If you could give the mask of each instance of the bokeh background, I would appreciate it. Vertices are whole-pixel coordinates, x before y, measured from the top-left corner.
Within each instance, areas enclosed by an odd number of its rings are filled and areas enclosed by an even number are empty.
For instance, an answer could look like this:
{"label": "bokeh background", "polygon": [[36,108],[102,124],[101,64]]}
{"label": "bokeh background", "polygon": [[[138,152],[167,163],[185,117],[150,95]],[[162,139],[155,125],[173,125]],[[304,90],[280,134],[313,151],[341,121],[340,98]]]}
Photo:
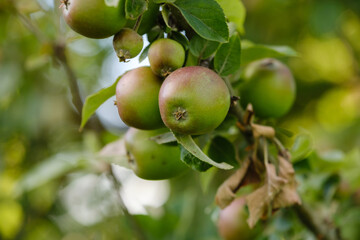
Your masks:
{"label": "bokeh background", "polygon": [[[128,212],[119,205],[119,197],[105,168],[92,158],[104,145],[118,139],[126,128],[119,118],[112,99],[103,104],[97,112],[97,116],[83,131],[79,132],[80,117],[72,101],[66,66],[60,62],[53,47],[55,43],[64,48],[69,65],[76,76],[82,97],[112,84],[124,71],[138,66],[138,59],[133,59],[128,64],[119,63],[112,48],[112,39],[94,40],[82,37],[70,30],[63,21],[59,10],[60,0],[1,0],[0,6],[0,239],[48,240],[53,239],[73,240],[92,239],[148,239],[219,239],[215,222],[217,212],[213,198],[217,187],[226,176],[213,172],[202,174],[191,171],[184,176],[168,181],[145,181],[138,178],[129,170],[115,166],[116,176],[122,185],[119,191]],[[301,161],[295,162],[300,194],[318,215],[339,227],[343,239],[360,239],[360,2],[356,0],[243,0],[247,12],[243,39],[267,45],[287,45],[299,52],[299,57],[282,59],[292,70],[297,82],[297,99],[290,113],[276,123],[282,128],[294,134],[305,134],[313,151]],[[272,219],[262,223],[260,239],[315,239],[313,235],[302,225],[290,208],[276,213]],[[284,138],[285,143],[290,147],[295,137]],[[148,65],[146,60],[140,64]]]}

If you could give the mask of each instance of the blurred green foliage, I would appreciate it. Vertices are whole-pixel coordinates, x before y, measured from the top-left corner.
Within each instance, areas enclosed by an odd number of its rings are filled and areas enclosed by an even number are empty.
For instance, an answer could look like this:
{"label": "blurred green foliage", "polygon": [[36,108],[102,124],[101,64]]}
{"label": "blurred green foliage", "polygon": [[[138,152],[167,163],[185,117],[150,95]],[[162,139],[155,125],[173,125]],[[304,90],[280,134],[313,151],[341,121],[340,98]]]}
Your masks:
{"label": "blurred green foliage", "polygon": [[[85,128],[83,132],[79,132],[80,118],[72,104],[67,75],[64,68],[54,56],[54,43],[65,43],[69,62],[78,79],[82,95],[86,96],[101,88],[101,72],[112,49],[111,41],[86,39],[72,32],[64,23],[58,9],[60,1],[44,0],[6,0],[0,2],[0,211],[0,239],[61,239],[65,240],[100,239],[135,239],[139,238],[152,239],[219,239],[215,224],[216,208],[213,199],[216,189],[229,174],[213,170],[203,173],[190,172],[186,175],[170,181],[171,191],[169,198],[164,206],[147,209],[148,215],[139,214],[131,216],[123,213],[117,204],[116,196],[108,199],[108,209],[101,209],[95,213],[102,216],[90,223],[79,222],[64,201],[64,190],[77,179],[91,174],[95,176],[95,182],[100,182],[104,171],[91,156],[102,146],[118,138],[113,133]],[[245,32],[242,38],[263,45],[289,45],[299,53],[299,57],[288,59],[278,56],[291,67],[297,82],[297,98],[290,114],[278,121],[278,126],[292,132],[294,137],[279,136],[290,149],[294,141],[293,154],[297,156],[294,164],[297,174],[300,194],[317,215],[325,219],[333,219],[344,239],[360,239],[360,6],[359,0],[302,0],[296,1],[274,0],[243,0],[246,11]],[[302,224],[291,209],[285,209],[275,213],[271,219],[265,222],[260,239],[316,239]],[[83,205],[104,205],[104,199],[94,197],[86,200]],[[30,23],[40,30],[36,33],[29,31]],[[106,192],[112,196],[114,191],[110,186]]]}

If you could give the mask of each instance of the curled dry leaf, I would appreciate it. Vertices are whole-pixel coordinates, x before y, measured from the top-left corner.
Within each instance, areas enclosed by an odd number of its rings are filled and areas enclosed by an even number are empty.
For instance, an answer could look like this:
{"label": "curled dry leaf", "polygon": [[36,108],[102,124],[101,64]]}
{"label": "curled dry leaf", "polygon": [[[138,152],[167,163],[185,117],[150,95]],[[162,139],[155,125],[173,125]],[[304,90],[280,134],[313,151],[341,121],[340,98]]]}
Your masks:
{"label": "curled dry leaf", "polygon": [[251,125],[253,130],[253,134],[255,138],[257,138],[261,136],[263,136],[267,138],[274,138],[275,136],[275,132],[274,128],[267,126],[265,126],[257,124],[252,123]]}
{"label": "curled dry leaf", "polygon": [[[257,167],[254,161],[250,158],[250,164],[246,173],[245,176],[241,182],[239,189],[244,186],[251,184],[256,184],[261,183],[261,180],[259,172],[257,171]],[[258,163],[264,165],[259,161],[258,161]],[[264,166],[263,167],[263,169],[265,169]]]}
{"label": "curled dry leaf", "polygon": [[261,218],[265,216],[271,210],[290,206],[296,204],[301,204],[300,198],[296,191],[295,171],[291,163],[285,158],[279,155],[278,157],[279,161],[279,177],[276,173],[276,170],[274,164],[265,163],[266,171],[266,179],[265,184],[250,194],[246,197],[246,201],[249,209],[250,215],[247,221],[250,227],[254,227],[257,221]]}
{"label": "curled dry leaf", "polygon": [[[287,150],[289,149],[284,148],[282,149],[278,149],[278,157],[280,157],[284,158],[284,160],[288,161],[290,163],[291,161],[291,153]],[[292,167],[292,164],[290,164],[291,165]],[[295,170],[294,173],[295,175]]]}
{"label": "curled dry leaf", "polygon": [[248,104],[244,115],[244,124],[247,125],[248,125],[253,121],[254,113],[253,109],[252,104]]}
{"label": "curled dry leaf", "polygon": [[225,181],[222,184],[218,189],[216,195],[215,200],[217,205],[222,209],[229,205],[235,198],[236,197],[235,193],[238,189],[243,179],[247,172],[250,162],[249,158],[247,158],[239,169]]}
{"label": "curled dry leaf", "polygon": [[276,175],[276,170],[274,164],[265,164],[266,170],[266,180],[265,184],[250,194],[246,197],[246,201],[248,206],[250,215],[247,221],[250,227],[253,228],[259,219],[263,216],[265,216],[272,207],[271,206],[272,202],[276,196],[281,190],[283,186],[287,183],[287,180],[281,177]]}
{"label": "curled dry leaf", "polygon": [[278,208],[287,207],[296,204],[301,204],[301,200],[296,190],[297,182],[296,184],[295,176],[295,172],[291,163],[283,157],[279,155],[278,160],[279,158],[279,176],[284,178],[288,181],[287,182],[276,197],[273,202],[273,208]]}

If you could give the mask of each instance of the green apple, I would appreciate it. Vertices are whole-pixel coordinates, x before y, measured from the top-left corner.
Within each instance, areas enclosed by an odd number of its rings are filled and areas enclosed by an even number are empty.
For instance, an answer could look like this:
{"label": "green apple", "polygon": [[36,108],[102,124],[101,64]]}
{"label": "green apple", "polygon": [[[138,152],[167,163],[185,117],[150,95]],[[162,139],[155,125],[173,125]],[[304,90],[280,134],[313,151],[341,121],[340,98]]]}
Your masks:
{"label": "green apple", "polygon": [[125,0],[63,0],[62,11],[66,23],[76,32],[84,36],[91,38],[105,38],[113,35],[123,28],[126,22],[124,7]]}
{"label": "green apple", "polygon": [[296,89],[295,81],[288,67],[276,59],[267,58],[250,63],[244,70],[244,78],[245,82],[242,87],[240,92],[241,104],[245,108],[248,103],[252,104],[256,116],[263,118],[277,118],[286,114],[290,109],[295,99]]}
{"label": "green apple", "polygon": [[164,127],[159,111],[158,98],[159,92],[162,82],[160,78],[153,73],[150,67],[139,67],[128,72],[123,75],[117,84],[116,89],[116,103],[119,115],[123,122],[129,126],[145,130],[150,130]]}
{"label": "green apple", "polygon": [[170,39],[158,39],[151,44],[149,50],[148,55],[150,66],[154,73],[161,77],[165,77],[175,70],[183,66],[185,59],[185,51],[182,45],[174,40]]}
{"label": "green apple", "polygon": [[169,145],[159,144],[149,138],[165,133],[170,131],[165,128],[154,130],[141,130],[133,128],[130,128],[125,135],[125,144],[129,161],[136,175],[143,179],[154,180],[169,179],[167,178],[175,177],[189,168],[180,160],[180,148],[175,145]]}

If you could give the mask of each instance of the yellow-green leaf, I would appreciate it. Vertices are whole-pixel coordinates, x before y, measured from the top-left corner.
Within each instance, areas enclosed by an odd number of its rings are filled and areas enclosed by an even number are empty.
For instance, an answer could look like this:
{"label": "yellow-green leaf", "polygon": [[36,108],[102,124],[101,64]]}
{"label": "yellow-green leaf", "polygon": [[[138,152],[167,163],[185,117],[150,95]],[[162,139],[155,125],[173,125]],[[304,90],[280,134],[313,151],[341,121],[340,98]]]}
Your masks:
{"label": "yellow-green leaf", "polygon": [[115,91],[117,82],[119,81],[121,77],[119,77],[110,87],[104,88],[97,92],[87,97],[84,104],[82,111],[82,119],[81,123],[80,130],[83,129],[83,128],[89,119],[95,112],[106,100],[115,95]]}
{"label": "yellow-green leaf", "polygon": [[232,22],[236,25],[236,29],[239,33],[243,34],[244,32],[244,23],[246,15],[246,10],[241,0],[216,0],[220,5],[224,11],[225,15],[230,22]]}

